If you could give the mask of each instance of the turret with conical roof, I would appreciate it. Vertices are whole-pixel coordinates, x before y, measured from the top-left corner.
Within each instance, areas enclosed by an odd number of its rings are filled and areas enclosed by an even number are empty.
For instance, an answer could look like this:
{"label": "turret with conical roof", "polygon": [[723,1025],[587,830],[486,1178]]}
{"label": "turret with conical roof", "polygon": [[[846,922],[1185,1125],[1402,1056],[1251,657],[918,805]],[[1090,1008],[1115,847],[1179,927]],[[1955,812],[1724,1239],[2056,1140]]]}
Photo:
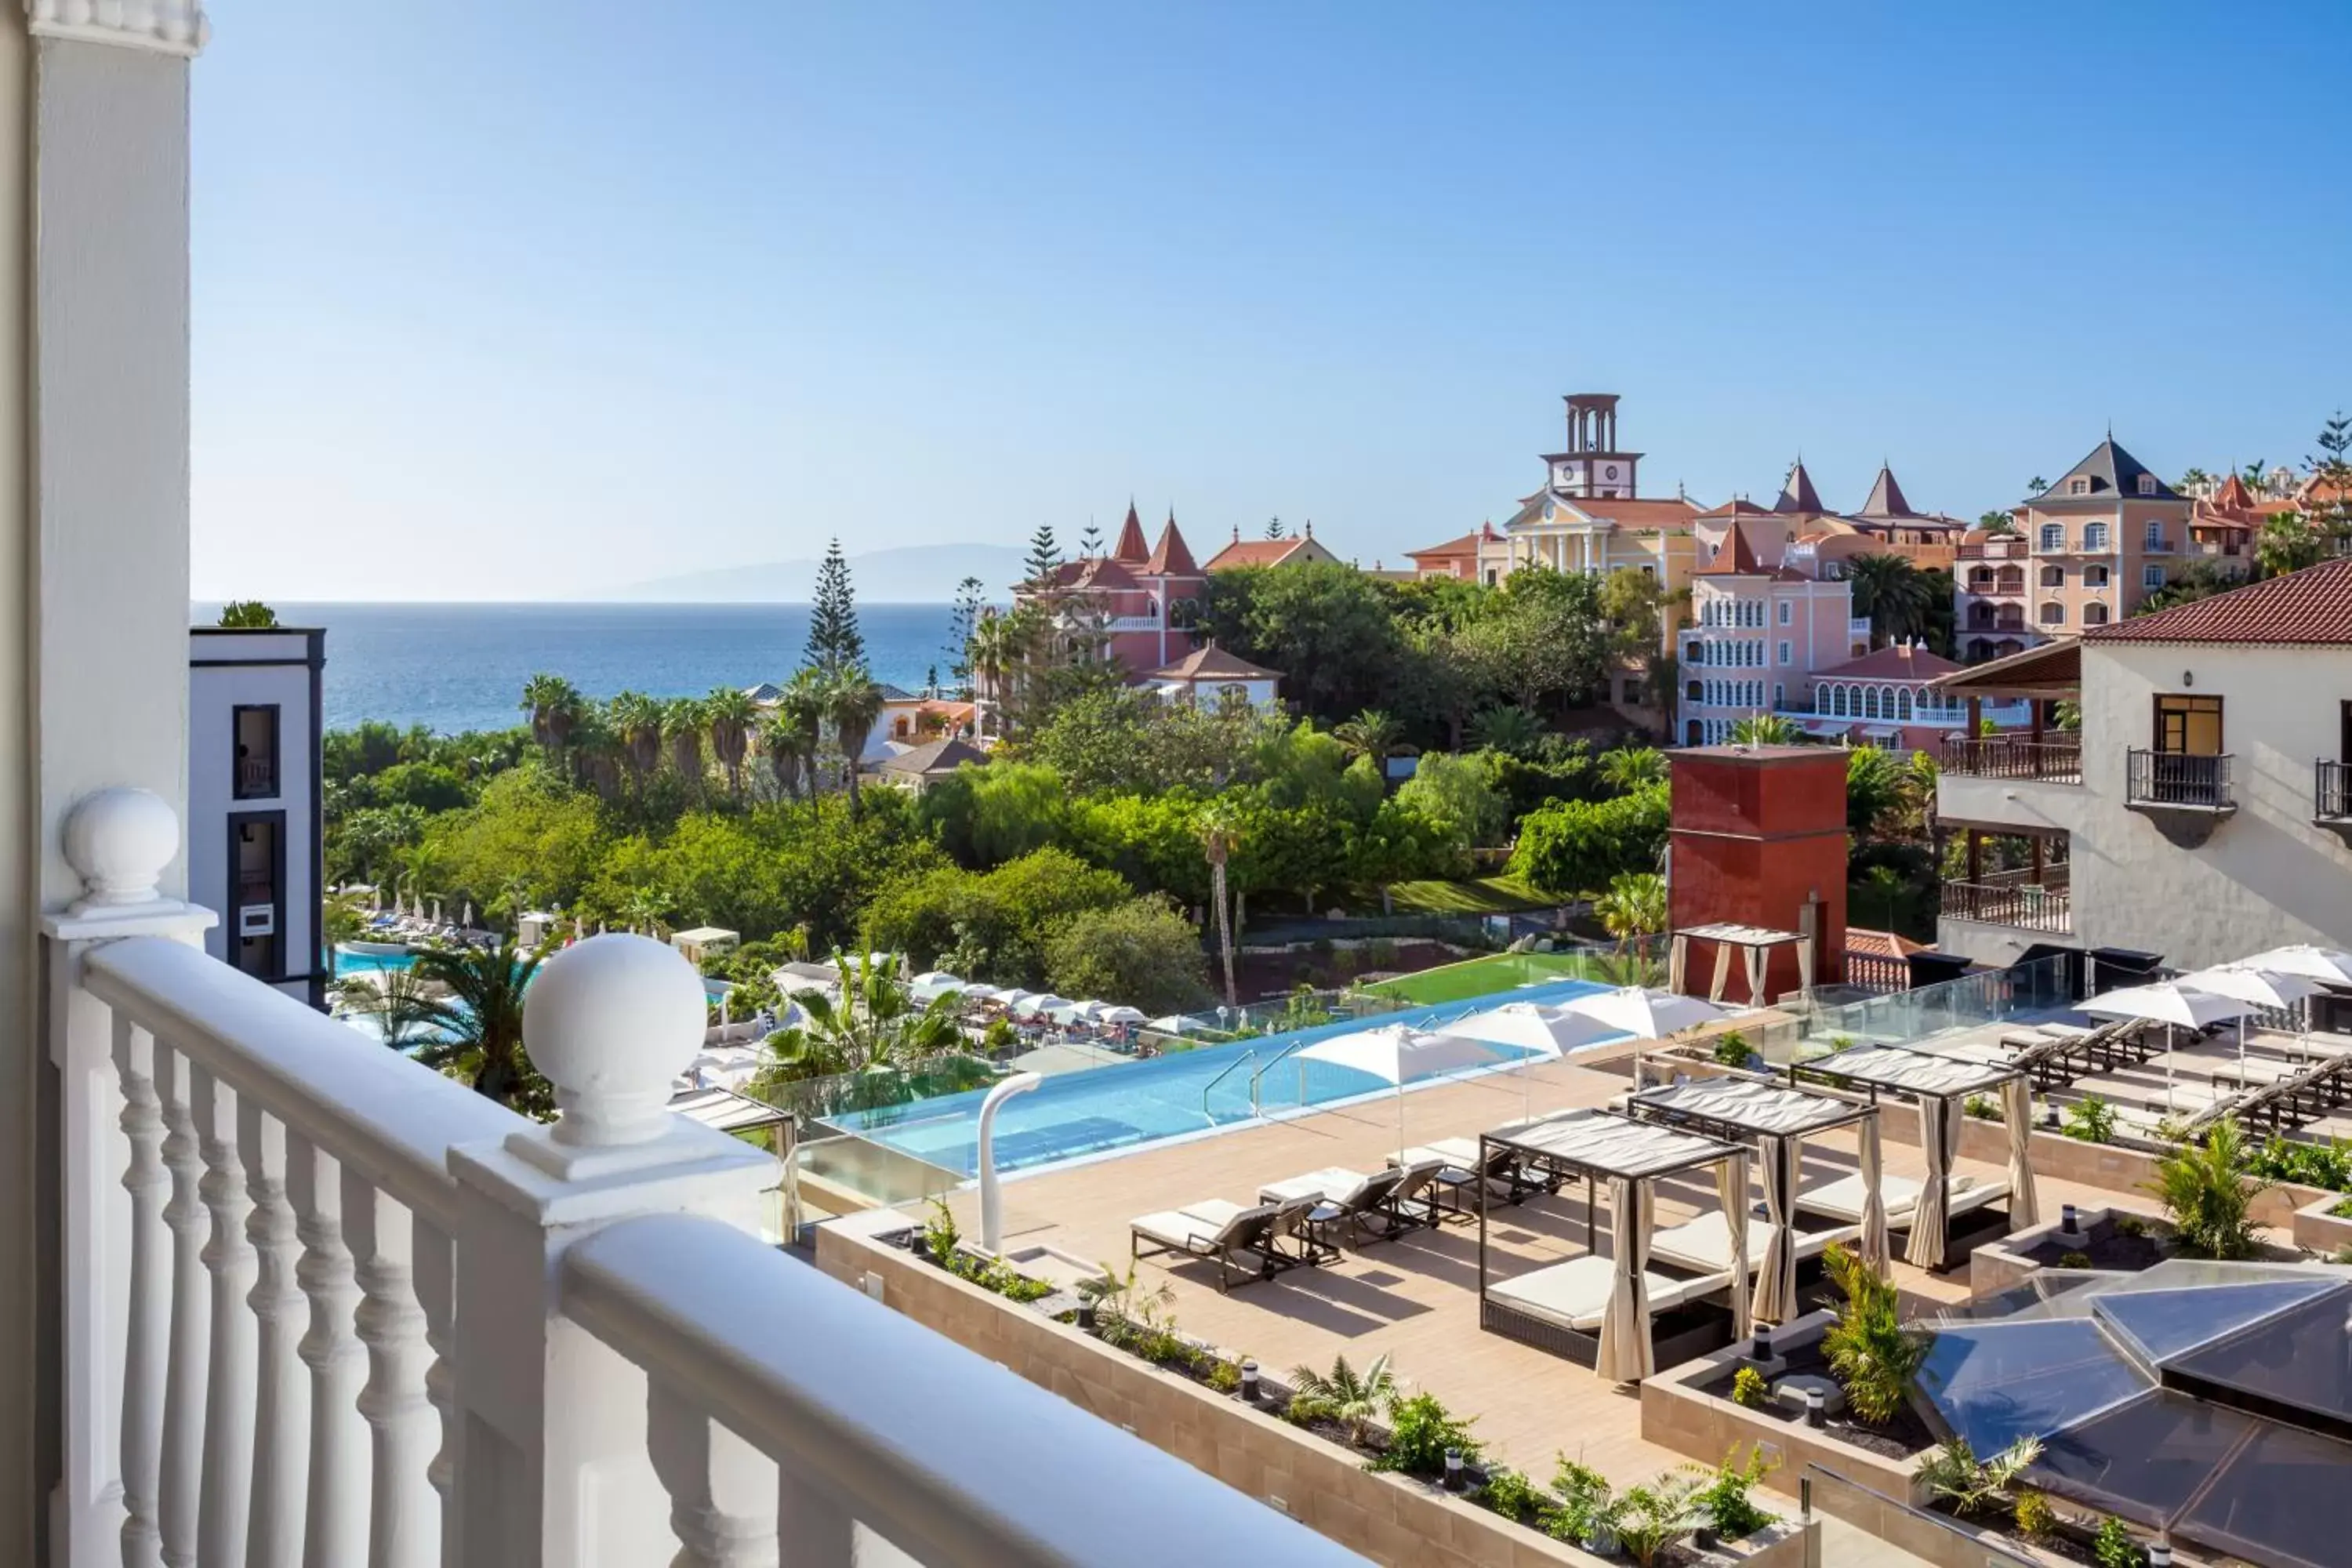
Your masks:
{"label": "turret with conical roof", "polygon": [[1782,492],[1771,510],[1777,513],[1822,513],[1825,510],[1801,457],[1793,467]]}
{"label": "turret with conical roof", "polygon": [[1150,556],[1146,568],[1147,574],[1184,577],[1200,575],[1200,569],[1178,529],[1171,507],[1162,531]]}
{"label": "turret with conical roof", "polygon": [[1883,462],[1868,498],[1857,515],[1867,518],[1905,518],[1916,516],[1889,466]]}
{"label": "turret with conical roof", "polygon": [[1122,527],[1111,553],[1112,559],[1128,564],[1141,565],[1148,560],[1150,553],[1135,504],[1131,498]]}

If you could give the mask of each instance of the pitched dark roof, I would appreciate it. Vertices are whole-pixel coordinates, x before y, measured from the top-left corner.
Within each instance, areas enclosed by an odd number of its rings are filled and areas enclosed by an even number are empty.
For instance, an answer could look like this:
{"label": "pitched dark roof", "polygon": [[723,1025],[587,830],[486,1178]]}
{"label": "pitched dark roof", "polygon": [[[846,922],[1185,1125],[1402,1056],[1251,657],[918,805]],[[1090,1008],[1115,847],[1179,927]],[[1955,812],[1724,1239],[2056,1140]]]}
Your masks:
{"label": "pitched dark roof", "polygon": [[1201,575],[1200,570],[1176,525],[1171,509],[1166,524],[1144,568],[1146,575],[1187,577]]}
{"label": "pitched dark roof", "polygon": [[1771,510],[1779,513],[1818,513],[1826,510],[1801,458],[1793,468],[1783,491]]}
{"label": "pitched dark roof", "polygon": [[1916,516],[1889,467],[1883,464],[1864,505],[1857,515],[1866,518],[1907,518]]}
{"label": "pitched dark roof", "polygon": [[1695,569],[1693,575],[1730,576],[1758,576],[1767,574],[1762,567],[1743,527],[1736,521],[1729,528],[1725,544],[1706,564]]}
{"label": "pitched dark roof", "polygon": [[[2027,499],[2030,505],[2056,501],[2130,498],[2177,500],[2183,499],[2109,437],[2039,496]],[[2087,496],[2069,496],[2070,480],[2087,478],[2091,482]],[[2139,479],[2144,475],[2155,480],[2153,488],[2144,498],[2139,491]]]}
{"label": "pitched dark roof", "polygon": [[1924,647],[1906,644],[1881,648],[1835,667],[1815,672],[1814,679],[1876,679],[1926,681],[1955,671],[1962,667]]}
{"label": "pitched dark roof", "polygon": [[1280,672],[1257,667],[1222,648],[1213,639],[1181,660],[1151,672],[1152,679],[1165,680],[1279,679]]}
{"label": "pitched dark roof", "polygon": [[1135,505],[1131,500],[1118,536],[1111,553],[1111,559],[1131,565],[1139,565],[1148,561],[1150,553]]}
{"label": "pitched dark roof", "polygon": [[2352,558],[2340,558],[2202,599],[2084,631],[2084,641],[2101,643],[2176,643],[2294,646],[2352,646]]}
{"label": "pitched dark roof", "polygon": [[987,764],[990,755],[960,738],[946,737],[910,749],[883,761],[877,765],[880,771],[924,774],[951,772],[965,764]]}

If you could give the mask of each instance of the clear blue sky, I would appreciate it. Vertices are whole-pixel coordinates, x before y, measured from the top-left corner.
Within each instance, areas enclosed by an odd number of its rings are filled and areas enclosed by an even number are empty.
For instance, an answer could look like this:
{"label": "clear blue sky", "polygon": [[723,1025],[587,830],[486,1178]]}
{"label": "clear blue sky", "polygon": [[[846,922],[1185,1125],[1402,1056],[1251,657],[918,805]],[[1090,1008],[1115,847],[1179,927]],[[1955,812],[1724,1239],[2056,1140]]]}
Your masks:
{"label": "clear blue sky", "polygon": [[1769,492],[1800,447],[1831,505],[1854,506],[1885,455],[1918,506],[1973,515],[2074,461],[2106,426],[2158,470],[2305,457],[2322,416],[2352,400],[2352,220],[2343,95],[2352,6],[2090,5],[953,5],[570,0],[221,0],[194,80],[195,591],[292,598],[533,597],[823,550],[1021,538],[1173,506],[1196,546],[1280,514],[1367,563],[1506,515],[1559,440],[1560,393],[1615,390],[1650,491]]}

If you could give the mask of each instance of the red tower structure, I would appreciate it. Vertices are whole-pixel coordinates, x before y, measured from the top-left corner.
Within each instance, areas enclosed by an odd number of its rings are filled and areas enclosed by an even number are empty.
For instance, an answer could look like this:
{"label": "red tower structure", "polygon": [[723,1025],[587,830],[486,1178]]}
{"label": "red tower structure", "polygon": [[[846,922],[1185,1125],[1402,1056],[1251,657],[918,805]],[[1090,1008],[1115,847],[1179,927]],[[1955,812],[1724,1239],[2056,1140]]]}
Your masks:
{"label": "red tower structure", "polygon": [[[1668,753],[1671,798],[1669,845],[1670,928],[1676,932],[1710,925],[1733,924],[1802,933],[1811,942],[1813,984],[1833,984],[1843,977],[1847,897],[1846,753],[1840,748],[1725,745],[1676,750]],[[1794,944],[1769,949],[1765,994],[1775,997],[1797,990],[1803,984]],[[1691,938],[1683,988],[1705,994],[1715,972],[1717,942]],[[1742,955],[1734,952],[1732,994],[1746,994]]]}

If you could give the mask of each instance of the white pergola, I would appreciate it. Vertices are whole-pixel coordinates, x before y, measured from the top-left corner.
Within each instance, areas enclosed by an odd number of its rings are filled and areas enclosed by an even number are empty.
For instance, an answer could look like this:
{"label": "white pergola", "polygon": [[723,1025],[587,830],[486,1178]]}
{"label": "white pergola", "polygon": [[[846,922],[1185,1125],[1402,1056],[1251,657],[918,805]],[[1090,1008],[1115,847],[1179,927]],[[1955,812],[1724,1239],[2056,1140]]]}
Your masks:
{"label": "white pergola", "polygon": [[1729,981],[1732,950],[1742,952],[1751,1005],[1765,1005],[1765,978],[1772,948],[1794,944],[1799,966],[1801,989],[1809,994],[1813,986],[1812,942],[1801,932],[1728,922],[1721,922],[1678,929],[1671,935],[1668,988],[1679,992],[1686,987],[1689,942],[1696,940],[1716,943],[1716,956],[1708,995],[1710,1000],[1721,1003]]}

